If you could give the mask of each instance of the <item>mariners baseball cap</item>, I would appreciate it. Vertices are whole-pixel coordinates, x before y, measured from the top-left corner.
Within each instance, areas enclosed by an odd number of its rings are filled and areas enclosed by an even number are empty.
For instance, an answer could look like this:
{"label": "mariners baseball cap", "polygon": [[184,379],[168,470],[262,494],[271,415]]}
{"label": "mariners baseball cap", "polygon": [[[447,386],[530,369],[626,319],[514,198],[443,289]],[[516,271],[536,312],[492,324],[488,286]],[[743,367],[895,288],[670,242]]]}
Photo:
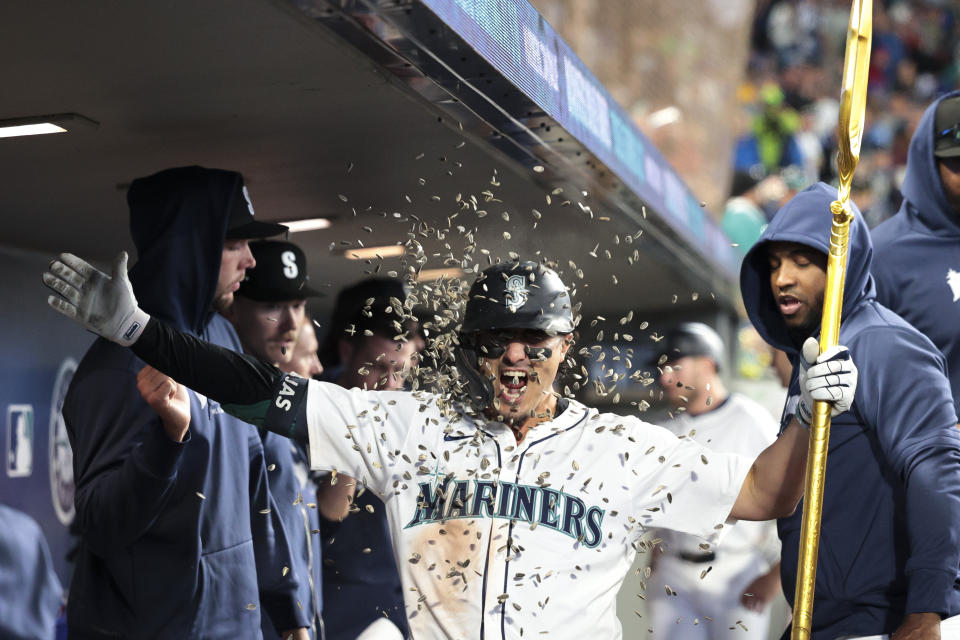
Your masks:
{"label": "mariners baseball cap", "polygon": [[236,294],[256,301],[271,302],[303,299],[323,295],[306,285],[309,279],[305,255],[303,251],[293,243],[282,241],[259,241],[250,243],[251,252],[256,261],[256,267],[247,270],[246,276]]}
{"label": "mariners baseball cap", "polygon": [[284,225],[254,220],[254,211],[247,187],[241,181],[239,185],[241,193],[234,197],[230,214],[226,236],[227,239],[253,239],[270,237],[286,233],[289,229]]}
{"label": "mariners baseball cap", "polygon": [[935,115],[934,155],[939,158],[960,157],[960,95],[942,100],[938,106]]}

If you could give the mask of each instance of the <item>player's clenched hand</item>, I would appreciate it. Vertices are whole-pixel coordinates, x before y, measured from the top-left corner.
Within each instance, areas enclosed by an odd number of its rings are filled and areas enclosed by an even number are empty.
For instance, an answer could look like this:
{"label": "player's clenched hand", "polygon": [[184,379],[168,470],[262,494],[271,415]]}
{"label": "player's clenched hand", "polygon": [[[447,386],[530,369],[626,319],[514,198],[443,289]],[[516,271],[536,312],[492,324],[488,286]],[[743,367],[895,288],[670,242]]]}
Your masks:
{"label": "player's clenched hand", "polygon": [[816,339],[811,337],[807,339],[803,346],[800,361],[799,382],[801,397],[798,407],[797,416],[802,423],[809,426],[811,421],[814,401],[826,401],[831,403],[831,415],[835,416],[849,410],[853,404],[858,380],[858,371],[850,356],[848,349],[843,346],[834,346],[818,356],[819,346]]}
{"label": "player's clenched hand", "polygon": [[128,346],[135,343],[150,317],[139,308],[127,275],[127,252],[121,252],[114,260],[112,275],[108,275],[95,268],[85,261],[69,253],[64,253],[52,262],[43,276],[43,283],[56,293],[48,297],[48,303],[53,309],[74,320],[90,331],[123,346]]}
{"label": "player's clenched hand", "polygon": [[138,374],[137,379],[138,390],[145,401],[160,417],[165,431],[172,440],[179,442],[183,440],[189,427],[191,415],[189,398],[186,387],[178,383],[168,376],[149,366],[145,366]]}

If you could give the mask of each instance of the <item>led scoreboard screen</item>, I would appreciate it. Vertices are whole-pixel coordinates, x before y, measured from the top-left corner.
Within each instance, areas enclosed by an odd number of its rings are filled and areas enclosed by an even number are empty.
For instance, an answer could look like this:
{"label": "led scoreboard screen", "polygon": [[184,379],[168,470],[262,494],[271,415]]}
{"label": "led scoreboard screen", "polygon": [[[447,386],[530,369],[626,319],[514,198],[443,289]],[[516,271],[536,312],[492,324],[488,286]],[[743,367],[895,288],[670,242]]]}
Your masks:
{"label": "led scoreboard screen", "polygon": [[421,1],[483,57],[595,155],[644,201],[730,275],[738,272],[739,260],[725,235],[699,204],[672,168],[591,73],[543,18],[526,0],[423,0]]}

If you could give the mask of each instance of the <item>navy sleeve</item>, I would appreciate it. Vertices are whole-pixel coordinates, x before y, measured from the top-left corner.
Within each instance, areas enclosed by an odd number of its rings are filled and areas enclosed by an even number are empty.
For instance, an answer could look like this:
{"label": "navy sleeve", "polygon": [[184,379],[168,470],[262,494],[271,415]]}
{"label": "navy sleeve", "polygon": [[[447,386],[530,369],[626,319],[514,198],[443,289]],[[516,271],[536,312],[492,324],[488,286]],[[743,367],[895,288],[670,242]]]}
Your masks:
{"label": "navy sleeve", "polygon": [[285,374],[277,368],[252,356],[235,352],[199,339],[155,319],[151,318],[137,342],[131,347],[132,351],[150,365],[188,387],[220,403],[226,412],[246,422],[292,439],[307,448],[308,438],[305,401],[308,385],[306,380],[294,374]]}
{"label": "navy sleeve", "polygon": [[287,540],[287,535],[276,503],[269,489],[266,473],[264,453],[261,438],[252,430],[249,441],[250,459],[250,475],[251,523],[261,604],[273,623],[278,634],[297,628],[310,626],[305,609],[297,600],[298,585]]}
{"label": "navy sleeve", "polygon": [[126,369],[102,369],[89,372],[73,382],[63,410],[74,455],[76,521],[91,550],[102,557],[108,556],[117,549],[132,544],[150,527],[172,494],[182,454],[190,439],[177,443],[167,437],[157,415],[142,399],[137,390],[135,374]]}
{"label": "navy sleeve", "polygon": [[953,591],[960,561],[960,437],[944,360],[932,345],[919,334],[899,328],[863,332],[850,350],[860,370],[856,401],[862,416],[876,432],[879,443],[888,462],[902,480],[906,491],[907,517],[910,551],[905,571],[909,580],[906,613],[933,612],[945,615],[949,612],[948,598]]}

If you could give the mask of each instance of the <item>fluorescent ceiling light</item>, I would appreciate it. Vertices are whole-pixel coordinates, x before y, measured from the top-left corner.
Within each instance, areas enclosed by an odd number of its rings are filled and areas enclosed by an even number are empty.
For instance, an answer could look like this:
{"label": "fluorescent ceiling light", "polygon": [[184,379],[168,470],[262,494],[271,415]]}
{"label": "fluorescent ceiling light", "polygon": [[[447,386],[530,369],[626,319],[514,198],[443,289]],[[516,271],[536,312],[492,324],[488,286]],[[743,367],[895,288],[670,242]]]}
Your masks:
{"label": "fluorescent ceiling light", "polygon": [[361,260],[381,258],[385,258],[401,256],[405,254],[405,245],[387,245],[383,246],[363,247],[348,249],[344,252],[344,257],[351,260]]}
{"label": "fluorescent ceiling light", "polygon": [[42,116],[35,116],[7,119],[0,119],[0,138],[17,137],[66,132],[75,129],[77,125],[97,128],[99,123],[79,114],[67,113]]}
{"label": "fluorescent ceiling light", "polygon": [[458,268],[436,268],[432,269],[422,269],[417,275],[417,281],[424,282],[434,281],[443,278],[450,279],[463,277],[464,273],[462,269]]}
{"label": "fluorescent ceiling light", "polygon": [[45,122],[43,123],[7,126],[0,126],[0,138],[26,136],[56,133],[66,132],[67,130],[52,123]]}
{"label": "fluorescent ceiling light", "polygon": [[289,233],[294,233],[310,231],[329,228],[332,224],[328,218],[316,218],[288,221],[284,221],[279,223],[288,227]]}

